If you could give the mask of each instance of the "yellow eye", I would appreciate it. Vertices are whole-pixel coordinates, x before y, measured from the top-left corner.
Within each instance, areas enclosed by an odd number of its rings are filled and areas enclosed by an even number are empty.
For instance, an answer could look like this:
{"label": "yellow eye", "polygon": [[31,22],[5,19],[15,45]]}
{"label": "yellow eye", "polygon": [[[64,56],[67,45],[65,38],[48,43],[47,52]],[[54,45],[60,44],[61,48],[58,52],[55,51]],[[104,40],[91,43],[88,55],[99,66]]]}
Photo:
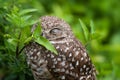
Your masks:
{"label": "yellow eye", "polygon": [[51,30],[50,33],[50,34],[54,35],[58,35],[62,33],[61,29],[57,28],[55,28]]}

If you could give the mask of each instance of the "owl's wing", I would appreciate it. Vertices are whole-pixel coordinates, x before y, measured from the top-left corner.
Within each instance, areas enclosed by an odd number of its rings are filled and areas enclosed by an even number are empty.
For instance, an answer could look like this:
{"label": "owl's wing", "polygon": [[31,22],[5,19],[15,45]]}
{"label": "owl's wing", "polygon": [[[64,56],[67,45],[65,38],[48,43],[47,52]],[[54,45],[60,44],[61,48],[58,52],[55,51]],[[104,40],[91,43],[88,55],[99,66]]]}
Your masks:
{"label": "owl's wing", "polygon": [[30,66],[35,80],[54,80],[54,79],[48,70],[47,66],[47,62],[44,57],[45,56],[41,55],[42,51],[43,51],[40,45],[34,42],[31,42],[30,44],[26,46],[25,50],[27,57],[27,62],[29,66]]}
{"label": "owl's wing", "polygon": [[[79,41],[75,39],[72,45],[75,45],[71,48],[73,49],[70,49],[71,54],[70,52],[69,55],[67,55],[68,58],[71,57],[71,62],[73,66],[74,67],[76,72],[78,73],[79,77],[80,80],[85,80],[83,79],[90,80],[96,80],[95,75],[96,77],[96,71],[93,64],[92,64],[91,60],[86,51],[86,50]],[[70,56],[72,53],[72,57]]]}
{"label": "owl's wing", "polygon": [[37,80],[96,80],[95,77],[95,69],[89,57],[86,52],[86,51],[79,42],[74,40],[73,42],[67,43],[60,43],[54,44],[54,45],[57,50],[59,54],[57,55],[49,51],[44,48],[41,48],[39,44],[33,43],[29,44],[27,48],[26,46],[26,52],[29,64],[30,64],[34,77]]}
{"label": "owl's wing", "polygon": [[53,55],[52,53],[50,57],[51,59],[52,60],[48,60],[52,62],[52,64],[47,64],[50,65],[52,65],[52,67],[50,66],[49,67],[53,69],[50,71],[53,75],[54,72],[54,75],[59,75],[59,78],[62,80],[96,80],[95,75],[96,77],[95,70],[95,69],[85,49],[79,41],[75,39],[76,40],[71,41],[73,42],[60,43],[54,44],[54,45],[59,53],[59,54],[54,57],[53,59],[51,58]]}

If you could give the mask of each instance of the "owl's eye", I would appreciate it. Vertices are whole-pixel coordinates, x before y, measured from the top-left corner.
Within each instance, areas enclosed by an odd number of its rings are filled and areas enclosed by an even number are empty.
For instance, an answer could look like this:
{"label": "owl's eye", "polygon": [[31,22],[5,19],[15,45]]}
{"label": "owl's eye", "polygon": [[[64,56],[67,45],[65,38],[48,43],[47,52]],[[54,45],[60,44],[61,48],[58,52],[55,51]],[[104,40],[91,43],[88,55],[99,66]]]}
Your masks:
{"label": "owl's eye", "polygon": [[50,34],[55,35],[60,35],[62,33],[61,29],[57,28],[55,28],[51,30],[50,33]]}

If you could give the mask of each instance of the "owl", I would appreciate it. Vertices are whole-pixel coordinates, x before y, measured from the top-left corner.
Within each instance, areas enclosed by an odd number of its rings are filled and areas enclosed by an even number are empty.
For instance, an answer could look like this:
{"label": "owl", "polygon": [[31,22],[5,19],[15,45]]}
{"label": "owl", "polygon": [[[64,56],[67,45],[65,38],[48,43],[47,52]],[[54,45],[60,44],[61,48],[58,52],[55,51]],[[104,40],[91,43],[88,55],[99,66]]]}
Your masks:
{"label": "owl", "polygon": [[[27,62],[30,67],[33,74],[35,80],[96,80],[96,72],[95,68],[90,59],[90,58],[87,53],[85,48],[78,39],[76,39],[72,32],[72,31],[68,23],[67,23],[63,20],[56,17],[50,16],[44,16],[40,18],[41,22],[42,32],[42,34],[39,34],[49,40],[50,43],[54,46],[58,53],[57,55],[52,52],[48,50],[43,46],[33,41],[34,42],[31,42],[26,46],[25,51],[27,58]],[[33,32],[36,27],[35,24],[32,29]]]}

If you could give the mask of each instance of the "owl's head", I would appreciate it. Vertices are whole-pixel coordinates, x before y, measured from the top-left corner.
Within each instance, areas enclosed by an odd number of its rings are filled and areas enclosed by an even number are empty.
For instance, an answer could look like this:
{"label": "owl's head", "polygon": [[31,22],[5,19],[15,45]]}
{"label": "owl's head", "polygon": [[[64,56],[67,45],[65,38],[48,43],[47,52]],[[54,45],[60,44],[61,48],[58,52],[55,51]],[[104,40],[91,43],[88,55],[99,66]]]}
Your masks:
{"label": "owl's head", "polygon": [[51,41],[54,40],[61,40],[67,38],[71,38],[73,36],[70,26],[64,21],[63,20],[56,17],[50,16],[44,16],[40,18],[41,22],[42,32],[42,36],[46,38]]}

